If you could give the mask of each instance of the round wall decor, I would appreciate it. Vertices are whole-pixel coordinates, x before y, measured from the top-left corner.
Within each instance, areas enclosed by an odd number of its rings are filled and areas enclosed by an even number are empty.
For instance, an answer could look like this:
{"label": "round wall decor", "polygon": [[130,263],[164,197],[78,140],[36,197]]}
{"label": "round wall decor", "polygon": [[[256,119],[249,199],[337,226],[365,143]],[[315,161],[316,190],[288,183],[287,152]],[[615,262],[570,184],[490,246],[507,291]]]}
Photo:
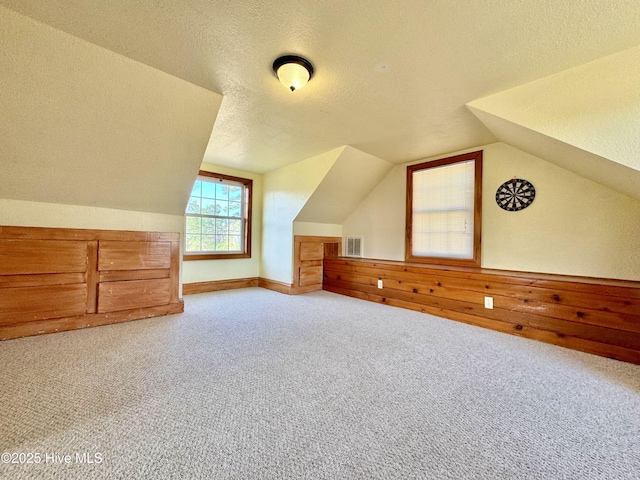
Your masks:
{"label": "round wall decor", "polygon": [[505,182],[497,189],[495,197],[497,204],[503,209],[509,211],[519,211],[529,206],[533,201],[535,197],[535,188],[529,181],[516,178],[514,178]]}

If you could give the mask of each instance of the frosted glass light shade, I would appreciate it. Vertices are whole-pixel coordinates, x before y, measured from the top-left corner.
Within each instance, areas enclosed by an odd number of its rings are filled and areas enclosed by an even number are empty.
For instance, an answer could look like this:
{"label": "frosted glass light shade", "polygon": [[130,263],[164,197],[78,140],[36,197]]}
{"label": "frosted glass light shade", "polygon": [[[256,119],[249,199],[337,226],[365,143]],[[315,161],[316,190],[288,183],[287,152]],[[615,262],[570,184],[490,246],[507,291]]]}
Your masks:
{"label": "frosted glass light shade", "polygon": [[273,70],[280,81],[287,89],[294,91],[305,86],[313,74],[313,68],[309,62],[301,57],[293,56],[286,56],[276,59],[273,65]]}

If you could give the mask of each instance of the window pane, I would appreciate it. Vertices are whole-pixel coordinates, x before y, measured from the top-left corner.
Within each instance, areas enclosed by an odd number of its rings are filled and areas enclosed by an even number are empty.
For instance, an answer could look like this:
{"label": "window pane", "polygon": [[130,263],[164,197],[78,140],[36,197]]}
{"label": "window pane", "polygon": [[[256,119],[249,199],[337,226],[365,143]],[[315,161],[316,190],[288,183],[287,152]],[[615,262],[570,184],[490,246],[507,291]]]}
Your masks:
{"label": "window pane", "polygon": [[192,196],[191,198],[190,196],[189,202],[187,206],[186,213],[200,213],[200,198]]}
{"label": "window pane", "polygon": [[189,252],[197,252],[201,250],[200,239],[201,241],[201,235],[187,234],[186,237],[186,251]]}
{"label": "window pane", "polygon": [[205,234],[215,234],[215,219],[211,218],[202,218],[202,233]]}
{"label": "window pane", "polygon": [[217,219],[215,220],[216,228],[216,234],[227,234],[229,230],[229,220],[223,219]]}
{"label": "window pane", "polygon": [[229,238],[229,249],[233,251],[241,251],[241,237],[238,235],[230,235]]}
{"label": "window pane", "polygon": [[203,181],[197,180],[194,185],[193,189],[192,190],[191,196],[193,196],[197,197],[201,196],[201,186],[202,182]]}
{"label": "window pane", "polygon": [[215,236],[213,235],[203,235],[202,238],[202,251],[211,251],[215,250]]}
{"label": "window pane", "polygon": [[472,259],[474,251],[474,203],[475,161],[471,160],[433,168],[428,168],[413,172],[412,227],[412,256],[439,257]]}
{"label": "window pane", "polygon": [[215,201],[210,199],[203,198],[202,201],[202,213],[205,214],[210,215],[214,215],[216,212]]}
{"label": "window pane", "polygon": [[240,202],[242,198],[242,195],[243,187],[239,186],[230,186],[229,189],[229,198],[231,201],[235,201]]}
{"label": "window pane", "polygon": [[237,202],[234,202],[230,201],[229,204],[229,209],[228,216],[233,217],[241,217],[241,203]]}
{"label": "window pane", "polygon": [[187,218],[186,227],[186,232],[189,233],[196,234],[200,234],[201,232],[201,218],[188,216]]}
{"label": "window pane", "polygon": [[213,199],[215,198],[215,183],[204,181],[202,183],[202,197]]}
{"label": "window pane", "polygon": [[197,180],[194,184],[185,212],[185,252],[194,253],[243,253],[250,248],[250,239],[245,238],[245,229],[251,220],[248,216],[250,207],[246,202],[250,199],[251,187],[251,180],[227,178],[223,175],[210,174],[201,171]]}
{"label": "window pane", "polygon": [[216,184],[216,199],[221,200],[228,200],[229,196],[229,186],[221,183]]}
{"label": "window pane", "polygon": [[228,201],[221,201],[217,200],[215,209],[216,211],[216,215],[227,216],[228,214],[229,208]]}
{"label": "window pane", "polygon": [[216,248],[215,246],[216,251],[225,251],[229,249],[228,235],[216,235]]}
{"label": "window pane", "polygon": [[240,220],[232,220],[228,221],[229,233],[236,234],[240,234],[241,232],[242,221]]}

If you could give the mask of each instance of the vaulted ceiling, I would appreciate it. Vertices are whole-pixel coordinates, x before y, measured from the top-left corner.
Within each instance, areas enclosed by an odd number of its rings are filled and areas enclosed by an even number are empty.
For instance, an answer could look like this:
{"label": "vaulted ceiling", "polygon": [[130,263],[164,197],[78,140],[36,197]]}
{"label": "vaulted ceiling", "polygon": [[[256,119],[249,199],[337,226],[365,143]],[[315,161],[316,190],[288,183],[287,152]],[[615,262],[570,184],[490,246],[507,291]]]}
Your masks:
{"label": "vaulted ceiling", "polygon": [[[111,0],[107,2],[55,0],[0,0],[0,4],[75,36],[224,96],[204,157],[206,162],[262,173],[347,144],[389,162],[400,163],[497,141],[504,129],[488,128],[465,104],[592,61],[640,45],[640,9],[637,0],[491,0],[460,2],[445,0],[403,0],[387,2],[320,0],[312,2],[259,0]],[[305,88],[291,94],[278,83],[271,70],[273,59],[285,53],[302,54],[313,63],[317,73]],[[511,123],[518,116],[506,116]]]}

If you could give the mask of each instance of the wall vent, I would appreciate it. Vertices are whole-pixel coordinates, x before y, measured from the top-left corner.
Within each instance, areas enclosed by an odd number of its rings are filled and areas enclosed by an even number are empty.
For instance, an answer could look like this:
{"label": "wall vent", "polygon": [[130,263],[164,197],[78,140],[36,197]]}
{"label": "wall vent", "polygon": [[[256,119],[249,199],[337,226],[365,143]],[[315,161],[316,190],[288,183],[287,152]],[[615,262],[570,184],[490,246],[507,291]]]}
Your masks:
{"label": "wall vent", "polygon": [[345,256],[352,257],[363,257],[363,236],[347,236],[344,243],[345,245]]}

